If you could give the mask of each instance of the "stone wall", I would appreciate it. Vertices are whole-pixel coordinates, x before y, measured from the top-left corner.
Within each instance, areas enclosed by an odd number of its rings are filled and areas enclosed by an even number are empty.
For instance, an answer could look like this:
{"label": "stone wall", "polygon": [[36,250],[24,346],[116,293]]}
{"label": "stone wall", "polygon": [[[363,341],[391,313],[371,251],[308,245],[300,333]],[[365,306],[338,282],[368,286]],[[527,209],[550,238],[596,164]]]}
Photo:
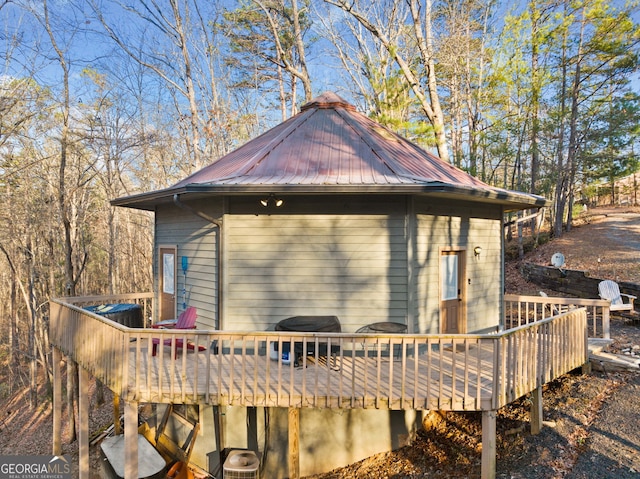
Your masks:
{"label": "stone wall", "polygon": [[[585,271],[563,269],[563,270],[554,267],[544,266],[528,263],[524,263],[521,267],[521,271],[524,277],[529,281],[548,289],[578,297],[595,299],[599,298],[598,291],[598,284],[603,279],[588,277]],[[625,282],[618,282],[621,292],[640,297],[640,284]],[[640,304],[636,304],[637,309]]]}

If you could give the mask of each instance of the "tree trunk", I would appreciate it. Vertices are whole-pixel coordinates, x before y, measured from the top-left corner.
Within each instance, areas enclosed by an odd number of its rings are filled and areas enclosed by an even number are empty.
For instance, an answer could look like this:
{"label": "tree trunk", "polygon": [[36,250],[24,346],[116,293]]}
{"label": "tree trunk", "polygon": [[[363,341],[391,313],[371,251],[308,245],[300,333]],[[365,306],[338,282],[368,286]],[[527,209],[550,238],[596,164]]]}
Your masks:
{"label": "tree trunk", "polygon": [[[539,46],[538,33],[540,18],[535,1],[530,4],[531,20],[532,24],[531,39],[532,50],[531,55],[531,103],[530,107],[531,115],[531,135],[530,139],[531,157],[531,178],[530,191],[533,195],[538,193],[539,151],[538,145],[540,125],[539,114],[540,106],[541,74],[539,70]],[[535,219],[531,219],[532,234],[534,234],[536,228]]]}
{"label": "tree trunk", "polygon": [[306,62],[306,56],[302,30],[301,30],[298,5],[298,0],[291,0],[295,43],[297,52],[299,57],[300,68],[302,72],[300,79],[303,85],[305,96],[305,102],[309,102],[313,99],[313,95],[310,78]]}
{"label": "tree trunk", "polygon": [[[62,85],[63,89],[62,124],[60,140],[60,152],[58,204],[60,216],[62,220],[64,232],[64,250],[65,262],[64,266],[65,278],[65,291],[68,296],[75,296],[77,280],[74,273],[73,258],[72,231],[69,208],[66,195],[66,174],[69,137],[70,95],[69,74],[69,67],[64,53],[59,47],[50,22],[47,0],[43,0],[44,25],[52,46],[56,53],[58,62],[63,72],[63,80]],[[68,402],[70,437],[71,442],[76,439],[75,406],[78,397],[76,376],[78,372],[75,364],[67,369],[68,392],[67,396]]]}
{"label": "tree trunk", "polygon": [[171,4],[175,22],[175,31],[179,40],[178,44],[180,48],[184,64],[184,79],[186,90],[186,94],[189,105],[190,113],[190,122],[192,150],[194,164],[196,170],[205,165],[200,165],[200,143],[199,126],[200,120],[198,110],[198,106],[196,98],[193,77],[191,59],[188,48],[189,43],[184,28],[182,15],[179,9],[178,0],[171,0]]}
{"label": "tree trunk", "polygon": [[37,368],[36,330],[36,313],[34,288],[33,253],[33,246],[30,234],[27,239],[26,250],[26,262],[28,282],[28,295],[25,299],[29,321],[28,353],[29,355],[29,374],[30,380],[29,384],[30,398],[30,404],[33,409],[37,406],[38,393]]}
{"label": "tree trunk", "polygon": [[435,67],[436,63],[433,48],[432,25],[432,0],[426,0],[426,5],[424,15],[424,37],[422,34],[422,27],[419,16],[419,7],[416,0],[409,0],[409,3],[413,18],[414,33],[416,36],[421,53],[423,64],[427,71],[427,88],[430,104],[431,116],[429,116],[425,106],[425,100],[422,101],[423,107],[433,126],[438,153],[441,159],[446,162],[450,162],[447,142],[446,137],[444,117],[441,107],[437,86],[437,81]]}
{"label": "tree trunk", "polygon": [[[570,189],[574,180],[577,169],[578,131],[579,98],[581,82],[581,66],[585,23],[583,18],[581,22],[581,29],[578,42],[577,58],[571,90],[571,107],[569,121],[569,137],[567,149],[566,162],[562,168],[560,162],[558,172],[559,180],[556,187],[556,202],[554,216],[554,234],[557,238],[562,235],[565,216],[565,211],[570,193]],[[569,216],[566,221],[572,221]]]}
{"label": "tree trunk", "polygon": [[17,313],[17,287],[18,279],[16,269],[9,253],[5,247],[0,244],[0,249],[4,254],[9,265],[10,279],[10,293],[9,316],[9,332],[10,358],[9,362],[11,370],[17,370],[19,363],[19,358],[18,354],[19,348],[18,336]]}
{"label": "tree trunk", "polygon": [[[562,215],[566,174],[564,157],[565,153],[564,148],[566,107],[567,97],[567,61],[566,56],[567,38],[566,33],[563,37],[562,54],[561,62],[562,66],[560,101],[560,110],[558,130],[558,141],[556,151],[556,172],[557,176],[555,188],[554,212],[553,235],[557,238],[562,235]],[[560,217],[560,221],[556,220]]]}

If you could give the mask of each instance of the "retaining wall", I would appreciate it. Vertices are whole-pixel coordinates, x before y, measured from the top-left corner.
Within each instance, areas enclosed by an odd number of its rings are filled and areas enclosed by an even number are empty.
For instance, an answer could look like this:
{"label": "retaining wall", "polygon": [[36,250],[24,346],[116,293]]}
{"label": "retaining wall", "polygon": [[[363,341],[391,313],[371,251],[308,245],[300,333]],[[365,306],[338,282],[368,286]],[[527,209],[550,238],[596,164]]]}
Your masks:
{"label": "retaining wall", "polygon": [[[604,279],[589,277],[585,271],[576,270],[560,269],[554,267],[544,266],[528,263],[524,263],[521,267],[521,272],[526,279],[541,286],[555,291],[565,293],[577,297],[594,299],[599,298],[598,289],[598,284]],[[621,292],[627,294],[633,295],[640,298],[640,284],[625,282],[618,282]],[[640,305],[640,300],[636,300],[636,310]]]}

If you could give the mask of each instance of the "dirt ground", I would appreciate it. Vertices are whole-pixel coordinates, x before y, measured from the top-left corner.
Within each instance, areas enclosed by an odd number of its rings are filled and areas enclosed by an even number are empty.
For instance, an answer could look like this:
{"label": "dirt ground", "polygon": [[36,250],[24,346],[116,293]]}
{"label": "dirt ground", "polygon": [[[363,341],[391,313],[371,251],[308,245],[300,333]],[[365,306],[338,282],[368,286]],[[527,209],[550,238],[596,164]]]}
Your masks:
{"label": "dirt ground", "polygon": [[[538,478],[545,479],[640,478],[640,372],[597,372],[587,374],[569,374],[545,386],[543,395],[545,428],[535,437],[528,433],[528,400],[524,398],[499,411],[497,445],[497,477],[507,479]],[[430,413],[427,428],[418,432],[412,444],[392,452],[380,454],[327,474],[317,475],[312,479],[348,479],[478,478],[480,473],[481,438],[480,413]],[[539,247],[525,257],[525,261],[549,264],[552,253],[561,252],[565,256],[567,268],[585,270],[594,277],[640,282],[640,210],[600,210],[593,211],[575,228],[561,237]],[[6,380],[7,370],[3,368],[0,377],[0,455],[19,454],[51,454],[51,402],[43,388],[36,408],[29,405],[25,388],[17,385],[10,389]],[[612,322],[613,352],[640,351],[640,326],[615,318]],[[106,395],[106,404],[97,405],[93,388],[91,395],[90,434],[94,435],[109,425],[112,418],[110,395]],[[518,271],[519,261],[510,261],[506,266],[507,292],[538,295],[540,288],[523,280]],[[77,442],[63,444],[64,453],[77,465]],[[96,477],[100,461],[98,447],[94,445],[90,452],[92,460],[92,477]]]}

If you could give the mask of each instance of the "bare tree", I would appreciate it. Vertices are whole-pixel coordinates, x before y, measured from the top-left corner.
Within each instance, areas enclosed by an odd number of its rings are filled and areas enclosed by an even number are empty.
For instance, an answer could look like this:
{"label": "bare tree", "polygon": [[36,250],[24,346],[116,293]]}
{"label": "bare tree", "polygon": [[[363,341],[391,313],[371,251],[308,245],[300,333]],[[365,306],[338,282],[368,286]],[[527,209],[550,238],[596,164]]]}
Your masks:
{"label": "bare tree", "polygon": [[267,83],[275,81],[278,88],[281,115],[283,120],[297,112],[297,82],[302,84],[304,95],[304,101],[310,101],[313,97],[311,81],[306,58],[307,38],[311,24],[308,0],[301,2],[297,0],[252,0],[234,10],[225,12],[224,21],[220,25],[221,29],[231,41],[232,51],[227,60],[243,79],[237,86],[244,87],[244,78],[248,74],[256,75]]}
{"label": "bare tree", "polygon": [[445,108],[448,113],[450,137],[454,164],[459,167],[465,167],[472,175],[486,178],[486,174],[482,168],[478,168],[478,156],[480,133],[483,124],[482,109],[486,107],[484,99],[487,95],[486,75],[490,62],[487,53],[487,44],[489,40],[491,18],[496,3],[473,0],[465,0],[461,2],[444,2],[436,12],[434,22],[439,33],[436,43],[440,83],[446,93]]}
{"label": "bare tree", "polygon": [[[417,0],[406,0],[409,11],[410,26],[407,30],[407,37],[404,42],[404,48],[392,42],[382,26],[389,16],[384,14],[375,16],[371,14],[376,5],[367,2],[370,7],[367,11],[359,1],[333,0],[324,1],[340,8],[361,24],[380,42],[397,64],[408,82],[424,113],[433,126],[433,133],[438,153],[442,160],[449,162],[449,154],[445,129],[445,123],[438,91],[438,83],[436,73],[436,60],[434,48],[434,40],[432,32],[432,0],[427,0],[423,3]],[[403,8],[401,0],[392,0],[387,8],[396,9]]]}
{"label": "bare tree", "polygon": [[[215,126],[221,123],[220,85],[216,77],[217,73],[212,63],[216,48],[211,34],[213,18],[208,19],[202,9],[202,4],[188,0],[153,0],[141,1],[134,5],[118,1],[111,2],[112,8],[120,11],[125,18],[130,18],[125,27],[119,28],[113,17],[105,17],[100,5],[92,0],[91,5],[108,35],[128,57],[159,77],[174,96],[174,104],[179,116],[179,125],[188,125],[188,134],[183,138],[192,162],[185,162],[185,174],[205,165],[204,151],[216,149],[207,145],[225,140],[214,134]],[[209,109],[202,109],[205,104],[211,105]],[[183,106],[185,100],[187,105],[185,113]]]}
{"label": "bare tree", "polygon": [[[331,41],[336,59],[342,66],[346,81],[355,91],[356,98],[362,99],[363,103],[362,109],[368,112],[372,118],[418,143],[433,145],[433,141],[424,141],[423,123],[416,113],[415,101],[411,94],[411,88],[403,74],[398,72],[394,60],[387,49],[358,22],[341,22],[342,12],[336,17],[334,9],[328,8],[324,11],[317,11],[316,14],[322,27],[322,35]],[[408,14],[406,10],[390,10],[388,21],[381,25],[386,36],[392,44],[400,44]]]}

